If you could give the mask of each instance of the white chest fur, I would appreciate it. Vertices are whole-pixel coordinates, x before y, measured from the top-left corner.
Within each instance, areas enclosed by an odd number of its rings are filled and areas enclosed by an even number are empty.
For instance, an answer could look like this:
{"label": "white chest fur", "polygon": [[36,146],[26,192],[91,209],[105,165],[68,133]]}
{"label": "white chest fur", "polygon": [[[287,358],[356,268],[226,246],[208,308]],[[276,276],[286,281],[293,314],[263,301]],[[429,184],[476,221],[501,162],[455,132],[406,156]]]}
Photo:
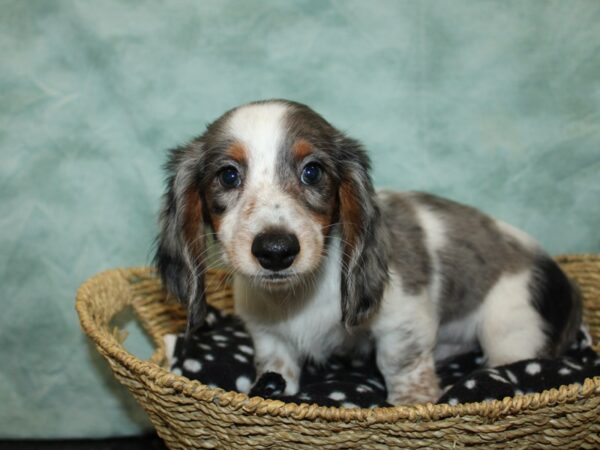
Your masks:
{"label": "white chest fur", "polygon": [[277,290],[267,290],[253,284],[244,277],[236,276],[234,283],[234,292],[236,312],[244,321],[255,341],[268,336],[284,344],[301,359],[308,358],[318,361],[324,361],[331,353],[345,344],[349,337],[341,321],[340,290],[340,261],[341,255],[339,238],[332,237],[327,256],[320,267],[313,275],[292,288]]}

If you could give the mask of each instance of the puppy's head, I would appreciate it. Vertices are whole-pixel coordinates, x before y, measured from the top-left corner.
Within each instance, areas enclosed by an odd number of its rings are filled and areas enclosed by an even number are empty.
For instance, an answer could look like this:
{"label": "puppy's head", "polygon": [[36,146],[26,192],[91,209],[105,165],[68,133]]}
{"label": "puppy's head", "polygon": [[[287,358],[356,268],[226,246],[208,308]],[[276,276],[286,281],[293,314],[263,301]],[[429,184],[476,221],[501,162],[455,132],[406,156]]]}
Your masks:
{"label": "puppy's head", "polygon": [[287,101],[274,100],[253,103],[233,109],[208,126],[206,132],[186,146],[174,150],[167,166],[170,176],[162,210],[156,261],[161,276],[168,290],[188,305],[188,333],[201,323],[205,308],[203,275],[206,268],[206,236],[211,229],[222,246],[224,258],[236,272],[270,289],[285,289],[317,270],[327,250],[328,237],[334,228],[340,230],[342,243],[342,317],[347,326],[357,325],[376,309],[387,280],[387,259],[379,211],[369,173],[369,160],[359,143],[345,136],[307,106]]}

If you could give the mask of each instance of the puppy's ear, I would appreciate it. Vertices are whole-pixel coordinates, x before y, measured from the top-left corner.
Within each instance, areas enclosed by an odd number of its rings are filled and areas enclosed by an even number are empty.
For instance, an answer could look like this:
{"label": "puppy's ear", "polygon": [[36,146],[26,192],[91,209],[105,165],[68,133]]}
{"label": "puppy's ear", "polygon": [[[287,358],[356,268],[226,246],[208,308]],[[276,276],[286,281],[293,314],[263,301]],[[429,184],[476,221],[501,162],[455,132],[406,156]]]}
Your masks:
{"label": "puppy's ear", "polygon": [[379,307],[385,287],[389,279],[387,234],[384,229],[380,211],[376,201],[376,196],[369,173],[370,167],[369,160],[365,152],[357,141],[342,136],[339,141],[341,172],[340,186],[338,191],[339,219],[341,226],[343,255],[342,262],[341,292],[342,296],[342,318],[347,328],[358,325],[372,315]]}
{"label": "puppy's ear", "polygon": [[187,307],[188,314],[186,332],[188,338],[203,322],[206,310],[204,278],[205,265],[204,260],[205,239],[202,198],[199,185],[199,170],[202,145],[198,140],[187,146],[172,150],[166,169],[168,173],[168,185],[164,195],[160,220],[160,233],[157,240],[157,248],[155,256],[155,263],[166,289]]}

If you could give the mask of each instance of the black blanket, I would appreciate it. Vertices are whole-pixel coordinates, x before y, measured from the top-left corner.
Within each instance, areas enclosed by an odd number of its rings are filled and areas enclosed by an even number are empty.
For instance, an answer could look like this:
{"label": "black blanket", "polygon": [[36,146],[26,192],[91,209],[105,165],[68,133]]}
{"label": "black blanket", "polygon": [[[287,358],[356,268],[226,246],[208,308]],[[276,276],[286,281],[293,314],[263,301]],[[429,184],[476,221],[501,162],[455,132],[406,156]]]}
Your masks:
{"label": "black blanket", "polygon": [[[453,404],[498,399],[525,393],[538,392],[565,384],[582,383],[585,378],[600,375],[600,357],[592,350],[590,336],[582,329],[566,355],[559,359],[533,359],[493,368],[485,368],[482,352],[467,353],[445,361],[436,368],[438,373],[444,393],[437,403]],[[210,308],[206,323],[188,343],[178,335],[171,361],[171,371],[199,381],[204,384],[229,390],[246,391],[254,384],[255,375],[252,340],[238,317],[223,314],[216,309]],[[325,406],[366,407],[387,406],[385,383],[375,364],[375,358],[373,354],[368,360],[356,360],[335,356],[322,366],[306,363],[302,369],[299,394],[292,396],[282,395],[286,383],[278,373],[266,373],[256,384],[250,394],[297,403],[314,403]]]}

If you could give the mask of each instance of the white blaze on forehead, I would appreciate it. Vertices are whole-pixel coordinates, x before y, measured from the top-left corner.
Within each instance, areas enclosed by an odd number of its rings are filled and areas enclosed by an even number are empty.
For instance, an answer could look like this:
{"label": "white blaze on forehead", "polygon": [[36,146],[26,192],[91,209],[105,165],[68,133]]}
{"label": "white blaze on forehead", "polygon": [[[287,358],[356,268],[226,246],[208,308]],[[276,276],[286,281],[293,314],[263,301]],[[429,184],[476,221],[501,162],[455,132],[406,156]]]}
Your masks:
{"label": "white blaze on forehead", "polygon": [[278,150],[284,137],[284,122],[288,108],[284,103],[274,103],[253,104],[242,107],[234,112],[227,125],[232,136],[243,144],[248,153],[249,165],[249,175],[250,181],[257,178],[263,181],[273,182],[275,172]]}
{"label": "white blaze on forehead", "polygon": [[320,224],[311,218],[295,198],[285,190],[277,175],[279,155],[286,138],[286,117],[290,109],[286,103],[274,101],[243,106],[233,112],[226,122],[227,134],[245,148],[247,159],[247,170],[244,175],[243,186],[239,199],[223,216],[219,232],[220,239],[226,251],[228,261],[243,273],[252,275],[261,269],[251,250],[255,237],[269,228],[280,228],[296,235],[300,242],[300,253],[296,259],[293,268],[300,272],[315,269],[320,259],[323,246],[323,237]]}

